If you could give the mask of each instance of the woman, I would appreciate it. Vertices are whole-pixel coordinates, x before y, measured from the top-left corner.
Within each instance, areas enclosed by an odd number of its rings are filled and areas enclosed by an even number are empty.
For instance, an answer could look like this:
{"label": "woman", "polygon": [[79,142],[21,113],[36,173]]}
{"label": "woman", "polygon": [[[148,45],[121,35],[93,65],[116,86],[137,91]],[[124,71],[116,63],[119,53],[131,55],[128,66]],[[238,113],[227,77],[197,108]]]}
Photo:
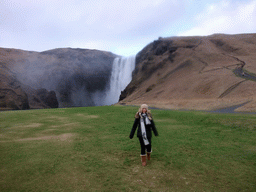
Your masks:
{"label": "woman", "polygon": [[150,155],[152,151],[151,147],[151,139],[152,135],[151,128],[153,131],[155,136],[158,136],[158,132],[157,131],[151,114],[149,110],[148,111],[148,107],[146,104],[142,104],[139,110],[136,114],[134,123],[129,137],[132,139],[137,128],[138,127],[139,127],[137,131],[137,136],[139,139],[141,147],[141,156],[142,166],[146,166],[146,153],[147,155],[147,159],[150,160]]}

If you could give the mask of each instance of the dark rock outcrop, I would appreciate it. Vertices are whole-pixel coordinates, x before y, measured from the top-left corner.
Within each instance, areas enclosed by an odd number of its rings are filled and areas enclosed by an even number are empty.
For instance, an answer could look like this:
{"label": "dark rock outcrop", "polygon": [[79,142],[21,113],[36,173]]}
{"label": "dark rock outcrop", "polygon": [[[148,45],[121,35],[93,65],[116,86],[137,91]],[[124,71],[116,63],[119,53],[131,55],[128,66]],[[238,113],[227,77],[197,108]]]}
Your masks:
{"label": "dark rock outcrop", "polygon": [[45,89],[38,89],[37,91],[36,89],[36,94],[40,99],[41,101],[51,108],[58,108],[58,101],[56,95],[57,94],[53,91],[48,91]]}

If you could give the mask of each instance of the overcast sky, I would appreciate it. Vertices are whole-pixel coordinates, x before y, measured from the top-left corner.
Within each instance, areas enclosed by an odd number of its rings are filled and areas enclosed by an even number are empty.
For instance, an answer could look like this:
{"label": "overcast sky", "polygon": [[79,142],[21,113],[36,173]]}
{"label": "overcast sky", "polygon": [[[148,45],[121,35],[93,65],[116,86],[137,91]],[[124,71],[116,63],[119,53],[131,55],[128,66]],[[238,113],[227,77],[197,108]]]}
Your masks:
{"label": "overcast sky", "polygon": [[116,54],[125,56],[134,55],[140,51],[145,46],[159,37],[203,35],[210,35],[214,33],[236,34],[241,33],[256,33],[256,0],[0,0],[0,47],[9,48],[14,48],[33,51],[43,51],[56,48],[66,48],[64,47],[95,49],[109,51]]}

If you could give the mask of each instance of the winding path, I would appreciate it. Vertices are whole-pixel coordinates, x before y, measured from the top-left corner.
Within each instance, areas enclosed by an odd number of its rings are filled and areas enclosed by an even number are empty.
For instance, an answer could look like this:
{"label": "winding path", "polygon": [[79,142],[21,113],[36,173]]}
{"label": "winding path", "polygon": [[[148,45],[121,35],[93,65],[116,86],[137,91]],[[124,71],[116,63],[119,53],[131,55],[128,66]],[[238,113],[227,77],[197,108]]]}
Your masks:
{"label": "winding path", "polygon": [[[229,94],[231,92],[242,83],[248,80],[255,81],[256,81],[256,75],[255,75],[251,73],[249,73],[243,70],[243,69],[246,64],[245,62],[234,56],[228,55],[229,56],[235,59],[235,60],[239,61],[239,63],[234,65],[238,65],[237,66],[233,72],[235,75],[239,77],[245,79],[235,84],[230,87],[219,96],[219,98],[222,98]],[[225,55],[227,55],[226,53]]]}
{"label": "winding path", "polygon": [[[230,93],[241,84],[249,80],[252,81],[256,81],[256,75],[248,72],[243,69],[246,64],[245,61],[243,61],[236,57],[228,54],[222,53],[222,54],[226,56],[231,57],[239,62],[240,63],[230,65],[217,68],[204,71],[203,72],[203,68],[199,73],[203,73],[213,71],[225,69],[233,70],[233,73],[237,76],[241,78],[243,78],[243,80],[239,81],[240,82],[234,84],[228,88],[222,93],[220,94],[219,98],[223,98],[224,97]],[[201,60],[199,61],[203,63],[207,66],[207,63],[206,63]],[[235,69],[233,69],[231,68],[235,66],[236,66]]]}

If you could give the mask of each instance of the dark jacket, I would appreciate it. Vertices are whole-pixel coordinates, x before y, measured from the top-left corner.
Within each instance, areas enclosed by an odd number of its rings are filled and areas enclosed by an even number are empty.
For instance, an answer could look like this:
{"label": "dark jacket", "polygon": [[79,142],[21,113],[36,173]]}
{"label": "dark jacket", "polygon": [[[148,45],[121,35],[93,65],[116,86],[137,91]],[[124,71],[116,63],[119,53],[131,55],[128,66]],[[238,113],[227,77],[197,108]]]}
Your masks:
{"label": "dark jacket", "polygon": [[131,138],[129,139],[132,139],[137,128],[138,127],[137,133],[137,137],[141,137],[142,136],[141,129],[140,119],[143,118],[144,120],[146,130],[147,138],[151,140],[152,134],[151,130],[153,130],[155,136],[158,136],[158,132],[157,131],[153,120],[151,116],[150,120],[151,118],[150,122],[152,123],[150,125],[146,125],[145,120],[146,119],[136,114],[136,117],[132,129],[129,137]]}

